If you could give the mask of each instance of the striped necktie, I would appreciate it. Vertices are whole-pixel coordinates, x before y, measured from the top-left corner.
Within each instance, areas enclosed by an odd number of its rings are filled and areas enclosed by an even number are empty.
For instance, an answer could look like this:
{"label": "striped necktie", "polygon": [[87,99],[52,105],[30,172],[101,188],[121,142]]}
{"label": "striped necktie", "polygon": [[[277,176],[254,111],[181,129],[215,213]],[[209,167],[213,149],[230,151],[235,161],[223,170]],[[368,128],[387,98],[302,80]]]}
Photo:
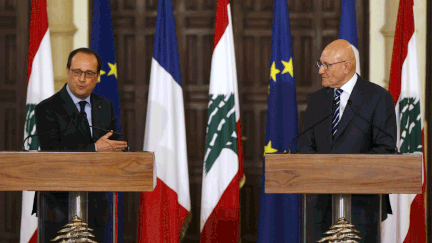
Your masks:
{"label": "striped necktie", "polygon": [[340,96],[343,91],[342,89],[336,89],[334,94],[334,98],[333,103],[336,107],[334,110],[332,118],[332,136],[334,137],[337,131],[337,129],[340,119]]}

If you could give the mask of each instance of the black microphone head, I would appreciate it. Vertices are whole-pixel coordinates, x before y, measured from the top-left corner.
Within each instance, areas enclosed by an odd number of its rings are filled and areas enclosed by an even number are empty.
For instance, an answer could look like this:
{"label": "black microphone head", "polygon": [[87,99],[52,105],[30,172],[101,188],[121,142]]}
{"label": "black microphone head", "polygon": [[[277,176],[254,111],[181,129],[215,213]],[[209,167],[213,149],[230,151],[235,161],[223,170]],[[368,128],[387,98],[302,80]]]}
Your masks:
{"label": "black microphone head", "polygon": [[79,114],[85,118],[87,118],[87,114],[84,112],[82,112]]}
{"label": "black microphone head", "polygon": [[349,99],[347,103],[349,104],[347,105],[352,105],[352,101],[350,100]]}

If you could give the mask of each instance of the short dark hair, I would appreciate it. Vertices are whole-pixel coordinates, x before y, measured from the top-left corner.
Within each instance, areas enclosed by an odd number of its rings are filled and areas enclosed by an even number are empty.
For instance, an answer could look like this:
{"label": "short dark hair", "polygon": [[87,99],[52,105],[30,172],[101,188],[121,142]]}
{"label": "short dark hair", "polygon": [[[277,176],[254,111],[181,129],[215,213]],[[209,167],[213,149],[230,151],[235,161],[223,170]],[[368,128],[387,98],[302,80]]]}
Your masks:
{"label": "short dark hair", "polygon": [[83,53],[93,55],[96,57],[98,63],[97,68],[97,73],[99,74],[101,69],[102,63],[101,59],[97,52],[96,52],[89,48],[80,48],[72,51],[69,55],[67,64],[67,68],[70,69],[71,65],[72,58],[78,53],[80,52]]}

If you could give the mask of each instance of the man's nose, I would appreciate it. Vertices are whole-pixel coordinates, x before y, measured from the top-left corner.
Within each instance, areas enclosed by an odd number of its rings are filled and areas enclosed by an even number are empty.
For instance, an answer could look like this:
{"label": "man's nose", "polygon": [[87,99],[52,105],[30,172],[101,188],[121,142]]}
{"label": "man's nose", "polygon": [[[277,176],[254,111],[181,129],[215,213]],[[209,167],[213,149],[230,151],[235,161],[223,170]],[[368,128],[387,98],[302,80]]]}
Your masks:
{"label": "man's nose", "polygon": [[83,71],[79,77],[80,82],[81,81],[85,81],[86,77],[85,78],[85,74]]}
{"label": "man's nose", "polygon": [[323,65],[322,64],[319,68],[319,73],[320,75],[324,74],[325,70],[325,69]]}

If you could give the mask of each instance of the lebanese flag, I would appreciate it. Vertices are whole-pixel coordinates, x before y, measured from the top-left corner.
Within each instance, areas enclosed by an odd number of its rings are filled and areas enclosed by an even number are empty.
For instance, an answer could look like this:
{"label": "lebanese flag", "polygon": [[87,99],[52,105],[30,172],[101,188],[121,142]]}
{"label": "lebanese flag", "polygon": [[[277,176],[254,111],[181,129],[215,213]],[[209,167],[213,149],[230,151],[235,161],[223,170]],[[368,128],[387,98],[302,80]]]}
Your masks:
{"label": "lebanese flag", "polygon": [[203,173],[202,195],[200,224],[201,236],[201,242],[238,242],[240,235],[240,205],[239,188],[244,184],[243,161],[241,138],[240,115],[237,82],[237,78],[231,14],[229,0],[219,0],[217,5],[215,25],[214,45],[211,68],[208,114],[207,134]]}
{"label": "lebanese flag", "polygon": [[151,66],[150,81],[144,141],[144,151],[154,151],[154,165],[155,187],[153,192],[141,193],[138,235],[138,242],[163,242],[178,243],[184,235],[191,218],[191,209],[189,185],[187,153],[183,93],[181,80],[178,50],[173,11],[171,0],[159,0],[153,56]]}
{"label": "lebanese flag", "polygon": [[[413,8],[413,0],[401,0],[399,6],[391,67],[389,86],[389,91],[392,95],[395,102],[398,127],[398,134],[397,145],[402,153],[424,153],[423,141],[424,133],[422,122],[423,118],[421,106],[421,92],[418,69],[415,26]],[[390,201],[393,213],[388,215],[388,218],[381,225],[382,228],[381,239],[383,243],[426,243],[426,230],[424,197],[426,181],[426,171],[423,157],[423,193],[418,195],[412,194],[390,194]]]}
{"label": "lebanese flag", "polygon": [[[26,109],[26,116],[24,138],[28,136],[36,133],[35,114],[35,107],[38,103],[54,94],[54,85],[52,61],[49,30],[48,25],[47,9],[46,0],[33,0],[32,2],[28,62],[27,92]],[[37,243],[37,227],[38,221],[36,216],[31,214],[33,206],[35,191],[23,191],[21,224],[20,237],[20,243]],[[28,139],[25,145],[25,149],[36,150],[39,148],[37,137],[33,137]]]}

